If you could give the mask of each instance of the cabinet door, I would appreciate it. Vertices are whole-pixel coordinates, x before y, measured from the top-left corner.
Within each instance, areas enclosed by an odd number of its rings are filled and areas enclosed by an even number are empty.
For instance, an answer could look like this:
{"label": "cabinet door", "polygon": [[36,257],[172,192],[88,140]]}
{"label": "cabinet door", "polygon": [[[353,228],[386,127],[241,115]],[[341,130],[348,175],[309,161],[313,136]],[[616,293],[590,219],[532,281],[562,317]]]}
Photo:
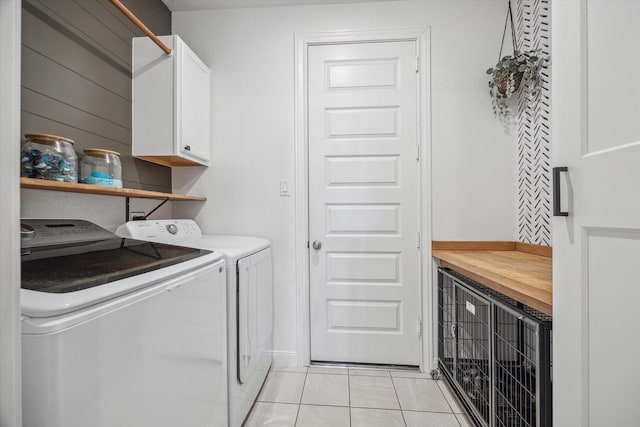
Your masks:
{"label": "cabinet door", "polygon": [[176,100],[177,104],[176,131],[177,152],[187,157],[194,157],[208,162],[210,158],[210,121],[209,104],[210,92],[209,69],[194,53],[187,45],[180,41],[180,47],[177,60],[178,71],[177,76]]}
{"label": "cabinet door", "polygon": [[640,298],[640,198],[638,194],[640,149],[640,60],[633,43],[640,38],[640,2],[620,0],[552,1],[553,52],[552,137],[553,165],[569,167],[562,181],[562,194],[567,199],[562,208],[570,215],[555,217],[553,223],[553,425],[558,426],[637,426],[640,419],[640,406],[638,402],[640,335],[636,329],[640,322],[640,311],[637,303]]}

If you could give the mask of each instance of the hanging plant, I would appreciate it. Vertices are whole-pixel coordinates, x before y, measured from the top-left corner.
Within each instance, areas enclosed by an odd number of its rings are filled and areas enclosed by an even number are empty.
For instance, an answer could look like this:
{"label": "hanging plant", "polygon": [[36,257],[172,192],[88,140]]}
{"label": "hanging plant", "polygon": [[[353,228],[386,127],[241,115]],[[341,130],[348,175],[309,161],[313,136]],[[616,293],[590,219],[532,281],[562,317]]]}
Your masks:
{"label": "hanging plant", "polygon": [[[508,100],[523,87],[525,91],[526,101],[525,108],[531,105],[536,101],[540,91],[540,68],[542,60],[540,56],[541,50],[521,51],[517,49],[515,31],[511,9],[511,5],[509,0],[508,9],[498,61],[494,67],[488,69],[486,73],[490,76],[489,87],[489,92],[492,102],[493,113],[504,126],[507,133],[508,133],[514,120],[514,114]],[[514,51],[513,55],[502,56],[502,52],[508,21],[511,21],[511,35]]]}
{"label": "hanging plant", "polygon": [[541,61],[540,50],[525,52],[515,50],[514,54],[505,56],[499,60],[493,68],[489,68],[486,72],[490,76],[489,87],[489,93],[491,97],[494,115],[503,122],[511,123],[513,113],[507,101],[513,94],[517,93],[521,86],[523,81],[525,81],[524,87],[526,91],[527,100],[535,100],[540,92],[540,77],[539,72]]}

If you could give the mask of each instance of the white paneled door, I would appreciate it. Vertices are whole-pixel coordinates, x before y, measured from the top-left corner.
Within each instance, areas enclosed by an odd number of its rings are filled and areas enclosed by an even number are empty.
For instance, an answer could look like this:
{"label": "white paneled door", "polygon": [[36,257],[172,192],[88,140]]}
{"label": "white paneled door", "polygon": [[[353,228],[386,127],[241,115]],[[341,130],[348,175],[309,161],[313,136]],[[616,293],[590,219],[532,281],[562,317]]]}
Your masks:
{"label": "white paneled door", "polygon": [[[552,10],[553,28],[562,28],[553,34],[553,157],[555,165],[568,167],[560,182],[561,202],[566,193],[568,201],[561,209],[568,211],[568,216],[555,218],[553,224],[553,307],[554,337],[553,370],[554,426],[640,426],[640,406],[638,402],[640,338],[639,282],[640,274],[640,121],[640,57],[629,52],[629,42],[640,39],[640,2],[623,0],[554,1]],[[624,65],[612,72],[612,65],[618,63],[622,57]]]}
{"label": "white paneled door", "polygon": [[309,212],[309,233],[311,361],[322,361],[383,364],[418,365],[420,340],[418,323],[420,294],[419,207],[419,162],[417,71],[416,41],[393,42],[311,45],[308,52]]}

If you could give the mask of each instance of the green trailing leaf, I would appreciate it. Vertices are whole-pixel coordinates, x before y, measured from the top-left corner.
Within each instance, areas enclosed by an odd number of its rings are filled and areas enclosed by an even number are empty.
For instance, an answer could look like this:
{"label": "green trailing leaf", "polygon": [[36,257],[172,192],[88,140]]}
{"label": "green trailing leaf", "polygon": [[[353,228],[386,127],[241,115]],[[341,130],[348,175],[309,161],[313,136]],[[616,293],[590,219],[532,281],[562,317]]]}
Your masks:
{"label": "green trailing leaf", "polygon": [[[498,60],[494,67],[487,69],[486,73],[490,76],[488,84],[489,92],[492,102],[492,110],[497,119],[507,127],[513,125],[515,118],[515,114],[508,102],[516,93],[516,80],[515,76],[519,73],[524,74],[522,78],[523,84],[518,88],[526,100],[524,108],[528,108],[539,99],[541,82],[539,76],[541,59],[540,55],[541,49],[526,51],[515,50],[512,56],[507,55]],[[518,114],[522,113],[518,109]]]}

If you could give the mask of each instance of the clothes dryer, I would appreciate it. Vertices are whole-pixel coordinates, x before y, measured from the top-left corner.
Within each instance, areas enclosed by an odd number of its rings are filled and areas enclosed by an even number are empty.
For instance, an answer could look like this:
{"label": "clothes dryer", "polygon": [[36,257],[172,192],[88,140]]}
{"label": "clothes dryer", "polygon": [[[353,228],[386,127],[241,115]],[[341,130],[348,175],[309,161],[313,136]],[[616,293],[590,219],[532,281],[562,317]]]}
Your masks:
{"label": "clothes dryer", "polygon": [[265,239],[254,237],[222,235],[203,235],[199,226],[192,220],[147,220],[129,222],[120,226],[116,231],[119,236],[214,251],[224,255],[227,268],[227,321],[228,377],[229,427],[240,427],[249,413],[266,378],[272,362],[273,304],[272,260],[270,242]]}

